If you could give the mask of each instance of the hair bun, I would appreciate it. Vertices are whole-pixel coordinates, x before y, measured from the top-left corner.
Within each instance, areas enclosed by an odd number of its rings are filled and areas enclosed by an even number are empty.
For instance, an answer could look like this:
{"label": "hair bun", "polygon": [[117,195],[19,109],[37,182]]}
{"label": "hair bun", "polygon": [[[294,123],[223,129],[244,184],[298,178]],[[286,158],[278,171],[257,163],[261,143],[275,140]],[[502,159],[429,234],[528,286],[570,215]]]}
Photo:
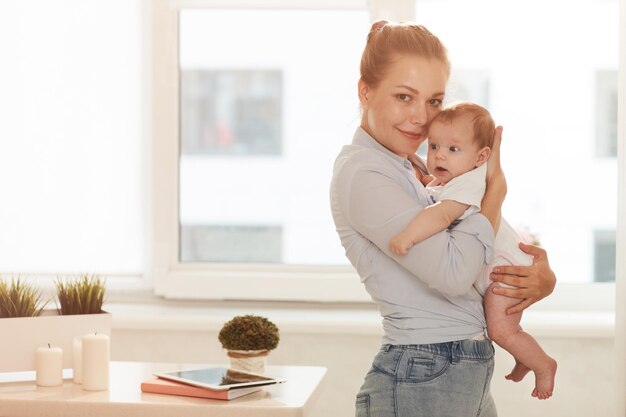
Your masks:
{"label": "hair bun", "polygon": [[378,32],[378,31],[382,30],[383,27],[389,23],[388,21],[384,20],[376,20],[372,25],[369,33],[367,37],[367,42],[369,42],[374,33]]}
{"label": "hair bun", "polygon": [[374,22],[371,27],[370,32],[381,30],[384,26],[388,24],[389,22],[386,20],[381,19]]}

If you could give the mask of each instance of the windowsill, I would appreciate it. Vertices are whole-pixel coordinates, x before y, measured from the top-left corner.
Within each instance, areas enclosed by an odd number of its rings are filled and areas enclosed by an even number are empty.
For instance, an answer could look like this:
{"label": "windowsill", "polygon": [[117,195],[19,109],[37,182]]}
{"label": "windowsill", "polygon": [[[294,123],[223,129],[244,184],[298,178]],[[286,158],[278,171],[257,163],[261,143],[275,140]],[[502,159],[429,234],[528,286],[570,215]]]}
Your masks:
{"label": "windowsill", "polygon": [[[153,298],[136,302],[122,302],[108,303],[104,308],[113,314],[113,330],[202,331],[219,331],[224,323],[236,315],[251,314],[260,315],[268,318],[277,324],[283,333],[300,334],[330,334],[382,336],[381,317],[373,304],[351,304],[238,302],[230,301],[216,302],[171,301]],[[578,311],[531,311],[523,313],[522,326],[535,337],[546,338],[614,338],[614,313],[605,311],[600,312]]]}

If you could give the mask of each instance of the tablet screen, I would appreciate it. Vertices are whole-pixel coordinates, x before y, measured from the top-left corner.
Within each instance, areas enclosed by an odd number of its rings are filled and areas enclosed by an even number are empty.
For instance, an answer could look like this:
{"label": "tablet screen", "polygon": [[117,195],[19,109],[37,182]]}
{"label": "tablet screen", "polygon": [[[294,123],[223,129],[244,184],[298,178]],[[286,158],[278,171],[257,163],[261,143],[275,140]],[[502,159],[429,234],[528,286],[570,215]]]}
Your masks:
{"label": "tablet screen", "polygon": [[206,368],[165,372],[154,374],[162,378],[169,379],[194,385],[203,386],[216,389],[226,389],[247,386],[276,384],[284,381],[265,376],[252,374],[236,370],[226,367],[206,367]]}

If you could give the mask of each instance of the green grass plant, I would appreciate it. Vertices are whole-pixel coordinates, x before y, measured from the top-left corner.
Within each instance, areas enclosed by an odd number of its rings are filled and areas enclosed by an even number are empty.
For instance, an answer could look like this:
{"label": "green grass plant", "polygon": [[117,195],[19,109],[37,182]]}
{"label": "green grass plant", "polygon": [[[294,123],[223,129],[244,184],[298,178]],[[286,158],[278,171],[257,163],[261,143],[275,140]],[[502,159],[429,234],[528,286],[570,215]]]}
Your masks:
{"label": "green grass plant", "polygon": [[96,314],[102,313],[102,308],[106,291],[105,282],[99,275],[82,274],[72,278],[65,278],[57,277],[56,283],[57,297],[59,301],[61,315]]}
{"label": "green grass plant", "polygon": [[34,286],[25,282],[21,281],[19,276],[16,278],[12,277],[10,284],[0,278],[0,318],[33,317],[40,316],[46,304],[41,305],[41,292]]}

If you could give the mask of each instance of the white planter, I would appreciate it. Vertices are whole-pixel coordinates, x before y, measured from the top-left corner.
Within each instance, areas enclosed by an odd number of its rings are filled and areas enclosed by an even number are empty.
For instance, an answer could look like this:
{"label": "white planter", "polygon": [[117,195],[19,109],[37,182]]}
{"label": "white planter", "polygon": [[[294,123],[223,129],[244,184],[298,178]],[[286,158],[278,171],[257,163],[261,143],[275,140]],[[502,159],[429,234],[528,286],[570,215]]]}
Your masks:
{"label": "white planter", "polygon": [[250,351],[230,350],[227,353],[230,359],[231,364],[231,368],[252,373],[260,374],[264,374],[265,370],[266,361],[269,351],[265,350]]}
{"label": "white planter", "polygon": [[41,316],[37,317],[15,318],[0,318],[0,372],[15,372],[35,370],[35,353],[37,348],[48,345],[60,347],[63,351],[63,368],[72,368],[72,346],[74,337],[79,337],[89,333],[99,332],[110,336],[111,330],[111,314],[106,312],[99,314],[75,315],[59,316],[57,310],[45,310]]}

